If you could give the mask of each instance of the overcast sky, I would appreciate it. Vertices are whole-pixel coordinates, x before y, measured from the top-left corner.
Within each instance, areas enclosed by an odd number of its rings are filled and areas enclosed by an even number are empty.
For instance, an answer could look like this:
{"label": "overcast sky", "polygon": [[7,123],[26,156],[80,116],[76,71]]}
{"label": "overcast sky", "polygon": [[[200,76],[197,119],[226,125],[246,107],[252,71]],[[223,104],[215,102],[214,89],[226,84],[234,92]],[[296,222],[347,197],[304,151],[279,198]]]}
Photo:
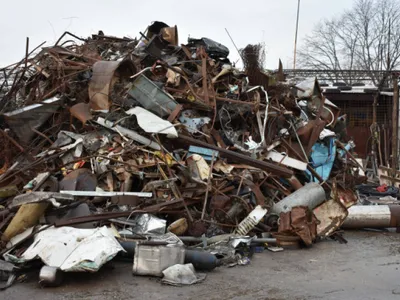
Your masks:
{"label": "overcast sky", "polygon": [[[187,36],[196,37],[207,37],[215,40],[227,46],[230,50],[230,59],[235,62],[239,56],[225,31],[226,27],[240,49],[251,43],[264,42],[267,50],[266,63],[267,68],[276,69],[278,65],[278,59],[281,58],[285,68],[291,68],[293,63],[293,50],[297,4],[297,0],[239,0],[221,1],[215,0],[189,1],[167,0],[113,0],[70,0],[66,1],[44,0],[12,0],[2,3],[0,23],[0,67],[13,63],[23,58],[25,51],[25,38],[29,36],[31,49],[45,40],[47,46],[52,45],[64,31],[69,31],[85,38],[101,29],[107,35],[138,37],[140,31],[144,31],[151,22],[156,20],[165,22],[171,26],[178,25],[179,43],[187,43]],[[303,38],[320,19],[333,17],[351,6],[353,1],[349,0],[301,0],[299,28],[299,45]]]}

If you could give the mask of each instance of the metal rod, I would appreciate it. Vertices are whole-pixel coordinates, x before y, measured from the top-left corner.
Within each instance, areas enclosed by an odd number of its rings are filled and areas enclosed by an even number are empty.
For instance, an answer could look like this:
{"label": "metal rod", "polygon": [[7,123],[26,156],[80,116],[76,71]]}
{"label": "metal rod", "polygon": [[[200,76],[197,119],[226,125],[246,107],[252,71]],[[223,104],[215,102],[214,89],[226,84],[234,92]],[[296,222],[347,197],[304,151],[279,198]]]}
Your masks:
{"label": "metal rod", "polygon": [[289,122],[290,126],[293,130],[299,145],[301,149],[304,156],[306,162],[308,163],[310,162],[303,146],[301,141],[293,124],[290,120]]}
{"label": "metal rod", "polygon": [[65,190],[61,190],[60,193],[65,194],[69,194],[75,196],[99,197],[103,197],[122,196],[135,196],[147,198],[151,198],[153,193],[149,192],[116,192],[96,191],[81,191]]}
{"label": "metal rod", "polygon": [[215,155],[215,151],[212,152],[212,157],[211,161],[210,170],[208,176],[207,187],[206,191],[205,196],[202,213],[201,218],[202,221],[204,219],[205,211],[206,209],[208,196],[210,188],[210,184],[212,175],[212,171],[214,163]]}
{"label": "metal rod", "polygon": [[[208,243],[210,240],[210,238],[195,237],[189,236],[178,236],[179,239],[184,242],[203,242],[203,240],[206,240]],[[273,244],[278,242],[277,241],[276,238],[256,238],[252,240],[251,243],[269,243]]]}
{"label": "metal rod", "polygon": [[227,33],[229,37],[237,51],[239,55],[242,60],[243,63],[244,61],[244,60],[239,50],[236,45],[227,29],[226,27],[225,30]]}

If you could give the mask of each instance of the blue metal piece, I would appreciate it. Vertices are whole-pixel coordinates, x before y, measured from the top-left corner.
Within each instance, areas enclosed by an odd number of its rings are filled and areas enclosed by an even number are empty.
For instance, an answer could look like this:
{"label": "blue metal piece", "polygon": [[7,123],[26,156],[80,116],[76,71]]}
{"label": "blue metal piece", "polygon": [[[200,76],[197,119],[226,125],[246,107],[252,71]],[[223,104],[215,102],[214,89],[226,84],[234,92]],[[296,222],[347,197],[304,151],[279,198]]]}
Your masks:
{"label": "blue metal piece", "polygon": [[[335,141],[336,139],[335,137],[326,138],[328,141],[328,146],[324,143],[318,142],[313,145],[312,149],[311,158],[310,162],[313,169],[321,176],[324,181],[328,179],[332,170],[336,155],[336,149],[337,149]],[[306,173],[312,178],[314,182],[319,182],[317,178],[313,177],[311,173],[307,169]]]}
{"label": "blue metal piece", "polygon": [[195,154],[199,154],[200,155],[207,161],[211,161],[212,159],[213,152],[215,153],[214,155],[214,159],[215,159],[219,156],[219,152],[217,151],[202,147],[194,146],[190,146],[188,156]]}

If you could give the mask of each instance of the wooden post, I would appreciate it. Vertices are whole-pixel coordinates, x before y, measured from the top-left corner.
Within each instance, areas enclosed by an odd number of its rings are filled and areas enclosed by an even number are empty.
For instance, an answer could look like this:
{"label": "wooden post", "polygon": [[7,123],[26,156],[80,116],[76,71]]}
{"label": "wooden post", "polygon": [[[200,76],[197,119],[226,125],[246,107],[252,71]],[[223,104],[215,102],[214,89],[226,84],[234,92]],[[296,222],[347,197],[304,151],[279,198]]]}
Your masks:
{"label": "wooden post", "polygon": [[396,175],[398,160],[398,117],[399,101],[398,76],[397,74],[393,74],[393,101],[392,122],[392,175],[395,179]]}

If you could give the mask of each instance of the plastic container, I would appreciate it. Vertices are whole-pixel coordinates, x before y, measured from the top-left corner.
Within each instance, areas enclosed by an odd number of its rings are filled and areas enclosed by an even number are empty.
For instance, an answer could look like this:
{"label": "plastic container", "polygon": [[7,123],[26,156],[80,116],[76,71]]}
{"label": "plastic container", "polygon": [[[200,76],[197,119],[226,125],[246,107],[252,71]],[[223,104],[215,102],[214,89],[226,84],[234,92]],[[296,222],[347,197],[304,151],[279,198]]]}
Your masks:
{"label": "plastic container", "polygon": [[133,275],[146,275],[162,277],[163,276],[162,271],[171,266],[178,264],[183,264],[185,257],[185,251],[183,245],[174,244],[162,245],[141,244],[137,244],[135,250],[133,268]]}
{"label": "plastic container", "polygon": [[267,213],[267,209],[262,208],[259,204],[246,218],[242,220],[242,221],[238,226],[235,232],[237,234],[243,236],[247,235],[247,233],[251,231],[261,220],[265,215]]}

